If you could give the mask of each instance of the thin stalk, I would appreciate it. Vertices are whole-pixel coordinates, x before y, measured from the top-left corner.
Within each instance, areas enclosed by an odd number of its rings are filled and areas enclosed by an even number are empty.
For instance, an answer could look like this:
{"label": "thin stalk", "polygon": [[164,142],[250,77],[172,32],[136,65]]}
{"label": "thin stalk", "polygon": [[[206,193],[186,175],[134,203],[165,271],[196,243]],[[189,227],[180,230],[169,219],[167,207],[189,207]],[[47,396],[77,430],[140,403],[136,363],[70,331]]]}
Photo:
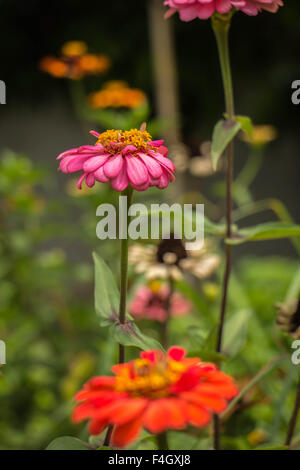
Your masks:
{"label": "thin stalk", "polygon": [[[125,226],[126,226],[126,237],[123,239],[121,239],[121,245],[120,268],[120,293],[119,316],[119,321],[121,324],[125,324],[126,320],[127,291],[128,287],[128,248],[129,244],[128,237],[128,229],[129,221],[128,210],[131,204],[133,192],[133,190],[129,185],[122,195],[127,196],[127,206]],[[119,343],[119,363],[125,363],[125,346]],[[113,430],[113,426],[109,426],[104,441],[103,446],[109,446],[112,433]]]}
{"label": "thin stalk", "polygon": [[156,436],[158,445],[158,449],[161,450],[169,450],[168,439],[167,433],[166,432],[162,432],[164,433],[159,434]]}
{"label": "thin stalk", "polygon": [[[232,78],[230,62],[228,36],[231,22],[232,13],[225,15],[219,15],[215,14],[212,19],[212,26],[216,37],[222,76],[227,118],[231,122],[234,118],[234,102]],[[222,289],[222,295],[219,322],[216,348],[216,352],[220,353],[222,348],[222,342],[228,295],[228,290],[231,270],[232,250],[231,246],[227,244],[225,248],[225,268]],[[233,161],[233,156],[234,148],[232,140],[227,147],[226,152],[226,233],[228,240],[232,235],[232,205]],[[220,419],[215,414],[214,419],[214,446],[215,450],[220,450]]]}
{"label": "thin stalk", "polygon": [[162,323],[161,328],[161,341],[162,345],[166,350],[169,345],[168,330],[170,317],[171,315],[171,301],[174,291],[174,283],[172,278],[170,278],[169,281],[169,285],[170,291],[166,301],[166,318],[164,322]]}
{"label": "thin stalk", "polygon": [[[124,325],[126,321],[126,305],[127,299],[128,277],[128,247],[129,243],[128,238],[128,226],[129,222],[128,211],[127,209],[126,218],[126,237],[123,239],[121,239],[121,246],[120,269],[120,293],[119,316],[119,322]],[[131,204],[133,191],[131,187],[128,186],[124,193],[125,196],[127,196],[127,208],[128,210]],[[125,363],[125,347],[120,344],[119,347],[119,363]]]}
{"label": "thin stalk", "polygon": [[293,410],[289,424],[288,429],[285,445],[290,446],[291,443],[293,438],[296,426],[297,420],[298,415],[300,407],[300,375],[299,377],[298,388],[297,390],[295,402]]}

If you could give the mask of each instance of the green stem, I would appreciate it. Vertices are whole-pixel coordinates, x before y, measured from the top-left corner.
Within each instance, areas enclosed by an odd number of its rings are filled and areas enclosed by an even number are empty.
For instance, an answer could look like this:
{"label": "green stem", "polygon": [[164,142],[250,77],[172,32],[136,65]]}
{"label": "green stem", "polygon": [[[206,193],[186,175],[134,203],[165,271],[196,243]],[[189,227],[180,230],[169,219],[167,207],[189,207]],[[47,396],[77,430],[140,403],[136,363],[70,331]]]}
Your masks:
{"label": "green stem", "polygon": [[[128,186],[126,190],[121,194],[127,197],[127,204],[126,219],[125,223],[126,227],[126,237],[123,239],[121,239],[121,246],[120,269],[120,293],[119,316],[119,322],[124,325],[126,321],[127,291],[128,285],[128,248],[129,244],[128,237],[128,229],[129,221],[128,210],[130,206],[132,201],[133,191],[132,187]],[[103,446],[110,446],[110,441],[113,430],[113,426],[111,424],[108,428],[104,441]],[[119,344],[119,363],[125,363],[125,348],[123,344]]]}
{"label": "green stem", "polygon": [[[234,118],[234,101],[232,79],[230,62],[228,36],[231,22],[232,12],[227,15],[223,15],[215,14],[212,19],[212,25],[215,35],[217,43],[222,76],[224,91],[227,119],[231,122]],[[223,280],[222,295],[216,350],[220,354],[222,347],[222,342],[226,311],[227,305],[228,291],[231,269],[231,261],[232,255],[231,250],[231,246],[227,244],[225,250],[225,270]],[[232,234],[232,194],[233,172],[233,141],[231,141],[227,147],[226,152],[226,232],[227,238],[231,238]],[[220,419],[216,414],[214,417],[214,446],[215,450],[220,450]]]}
{"label": "green stem", "polygon": [[169,345],[168,330],[170,317],[171,315],[171,302],[174,291],[174,282],[172,278],[170,277],[169,281],[169,285],[170,291],[168,297],[166,301],[166,318],[164,322],[162,323],[161,328],[161,343],[164,348],[167,349]]}
{"label": "green stem", "polygon": [[235,112],[234,109],[234,102],[233,89],[231,69],[230,63],[228,34],[230,29],[232,13],[231,12],[227,15],[215,14],[212,19],[212,25],[215,35],[217,43],[222,76],[225,100],[227,119],[230,121],[234,119]]}
{"label": "green stem", "polygon": [[[131,204],[133,192],[132,186],[128,186],[122,194],[122,195],[127,197],[126,227],[126,237],[123,239],[121,239],[121,256],[120,289],[120,296],[119,317],[119,321],[123,326],[126,321],[126,310],[127,298],[128,276],[128,227],[129,223],[128,210]],[[110,439],[113,431],[113,426],[109,426],[104,439],[103,445],[109,447],[110,443]],[[119,364],[123,364],[125,361],[125,347],[123,344],[119,344]]]}
{"label": "green stem", "polygon": [[161,450],[169,450],[168,439],[167,432],[162,432],[164,433],[159,434],[156,436],[158,445],[158,449]]}
{"label": "green stem", "polygon": [[[126,237],[123,239],[121,239],[121,247],[120,270],[120,293],[119,316],[119,320],[121,324],[125,324],[126,320],[126,306],[127,298],[128,276],[128,247],[129,243],[128,238],[128,227],[129,223],[128,210],[131,204],[133,192],[133,189],[129,186],[124,192],[124,196],[127,196],[127,202],[126,225]],[[125,347],[120,344],[119,347],[119,363],[125,363]]]}

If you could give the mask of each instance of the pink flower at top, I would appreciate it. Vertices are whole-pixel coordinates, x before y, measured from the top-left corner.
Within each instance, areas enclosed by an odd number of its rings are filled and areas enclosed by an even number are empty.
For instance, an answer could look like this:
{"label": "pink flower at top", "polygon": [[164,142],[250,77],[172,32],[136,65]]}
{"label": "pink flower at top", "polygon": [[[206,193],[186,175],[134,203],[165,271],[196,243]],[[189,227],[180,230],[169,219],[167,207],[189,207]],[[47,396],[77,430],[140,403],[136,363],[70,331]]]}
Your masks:
{"label": "pink flower at top", "polygon": [[183,21],[190,21],[196,18],[203,19],[207,19],[212,16],[212,14],[216,12],[222,14],[228,13],[232,7],[242,11],[248,15],[257,15],[260,11],[264,10],[275,13],[278,10],[279,6],[283,6],[283,0],[165,0],[165,4],[170,8],[166,14],[167,18],[177,11],[179,12],[180,18]]}
{"label": "pink flower at top", "polygon": [[110,181],[111,187],[117,191],[122,191],[129,185],[138,191],[143,191],[152,185],[162,189],[167,187],[169,183],[175,180],[174,172],[176,168],[167,156],[168,150],[163,144],[163,140],[154,141],[147,131],[141,128],[141,130],[133,129],[129,131],[109,130],[101,134],[91,131],[97,139],[96,145],[86,145],[66,151],[59,155],[60,162],[59,169],[65,173],[82,172],[77,184],[80,190],[84,180],[88,187],[93,187],[96,181],[104,183]]}
{"label": "pink flower at top", "polygon": [[[168,297],[169,297],[170,289],[166,284],[162,285],[159,281],[153,281],[147,286],[143,286],[138,288],[135,294],[135,296],[129,308],[132,315],[137,319],[148,319],[163,322],[167,319]],[[177,292],[172,294],[170,301],[170,312],[172,317],[181,316],[187,314],[191,311],[191,306],[190,302]]]}

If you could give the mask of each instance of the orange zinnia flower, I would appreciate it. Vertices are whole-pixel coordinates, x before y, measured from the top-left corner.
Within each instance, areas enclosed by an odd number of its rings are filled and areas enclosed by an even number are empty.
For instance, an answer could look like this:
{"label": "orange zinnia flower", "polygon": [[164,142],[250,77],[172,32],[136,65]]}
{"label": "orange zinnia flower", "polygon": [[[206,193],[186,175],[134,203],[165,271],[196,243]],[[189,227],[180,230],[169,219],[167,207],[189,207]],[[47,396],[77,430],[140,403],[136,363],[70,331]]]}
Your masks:
{"label": "orange zinnia flower", "polygon": [[87,75],[96,75],[107,71],[110,66],[110,59],[106,56],[102,54],[91,54],[87,52],[87,47],[85,43],[81,41],[71,41],[64,44],[61,50],[61,57],[45,56],[40,62],[39,66],[41,70],[57,78],[61,78],[80,79]]}
{"label": "orange zinnia flower", "polygon": [[234,397],[238,391],[231,377],[220,371],[214,364],[201,362],[199,358],[186,358],[184,349],[177,347],[173,347],[165,354],[158,350],[147,351],[140,354],[140,358],[126,363],[113,366],[114,377],[106,376],[92,378],[74,398],[80,402],[74,410],[72,419],[76,422],[86,419],[90,419],[89,429],[91,434],[97,435],[110,425],[114,426],[110,444],[115,447],[123,447],[133,442],[137,437],[144,426],[150,433],[159,434],[168,429],[182,429],[189,425],[200,427],[206,426],[210,421],[213,413],[221,413],[226,409],[228,400]]}
{"label": "orange zinnia flower", "polygon": [[99,91],[93,93],[89,95],[88,100],[89,105],[93,108],[123,108],[121,107],[133,109],[142,105],[147,101],[146,96],[142,90],[137,89],[133,88],[129,88],[126,82],[118,81],[111,81],[104,85],[103,89]]}

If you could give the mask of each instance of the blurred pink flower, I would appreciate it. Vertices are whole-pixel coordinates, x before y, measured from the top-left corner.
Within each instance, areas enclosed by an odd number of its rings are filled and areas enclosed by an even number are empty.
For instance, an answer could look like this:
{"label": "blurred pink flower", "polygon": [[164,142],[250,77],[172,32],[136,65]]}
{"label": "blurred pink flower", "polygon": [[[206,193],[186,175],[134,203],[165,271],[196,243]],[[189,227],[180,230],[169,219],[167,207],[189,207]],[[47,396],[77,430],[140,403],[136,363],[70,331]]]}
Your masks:
{"label": "blurred pink flower", "polygon": [[255,16],[256,15],[263,10],[270,11],[268,12],[276,13],[279,7],[284,5],[282,0],[231,0],[231,4],[236,8],[251,16]]}
{"label": "blurred pink flower", "polygon": [[72,173],[78,171],[83,171],[78,181],[78,186],[80,190],[84,180],[89,188],[94,186],[95,182],[110,182],[112,188],[118,191],[122,191],[129,185],[140,192],[154,185],[160,189],[167,187],[169,183],[175,180],[174,172],[175,168],[171,160],[167,158],[168,150],[163,144],[163,140],[153,141],[151,135],[145,130],[133,129],[129,131],[110,130],[100,134],[90,131],[98,139],[95,145],[86,145],[66,151],[59,155],[60,162],[59,169],[65,173]]}
{"label": "blurred pink flower", "polygon": [[[130,313],[137,319],[148,319],[163,322],[167,319],[168,297],[171,290],[167,284],[162,285],[157,280],[147,286],[143,286],[138,288],[135,294],[135,296],[130,306]],[[170,301],[170,312],[173,317],[185,315],[191,311],[191,306],[190,302],[177,292],[172,294]]]}
{"label": "blurred pink flower", "polygon": [[256,15],[264,9],[270,12],[277,12],[279,6],[283,6],[283,0],[165,0],[165,4],[170,8],[166,14],[166,19],[178,10],[181,21],[190,21],[196,18],[203,19],[208,19],[215,12],[222,14],[228,13],[232,7],[242,11],[248,15]]}

